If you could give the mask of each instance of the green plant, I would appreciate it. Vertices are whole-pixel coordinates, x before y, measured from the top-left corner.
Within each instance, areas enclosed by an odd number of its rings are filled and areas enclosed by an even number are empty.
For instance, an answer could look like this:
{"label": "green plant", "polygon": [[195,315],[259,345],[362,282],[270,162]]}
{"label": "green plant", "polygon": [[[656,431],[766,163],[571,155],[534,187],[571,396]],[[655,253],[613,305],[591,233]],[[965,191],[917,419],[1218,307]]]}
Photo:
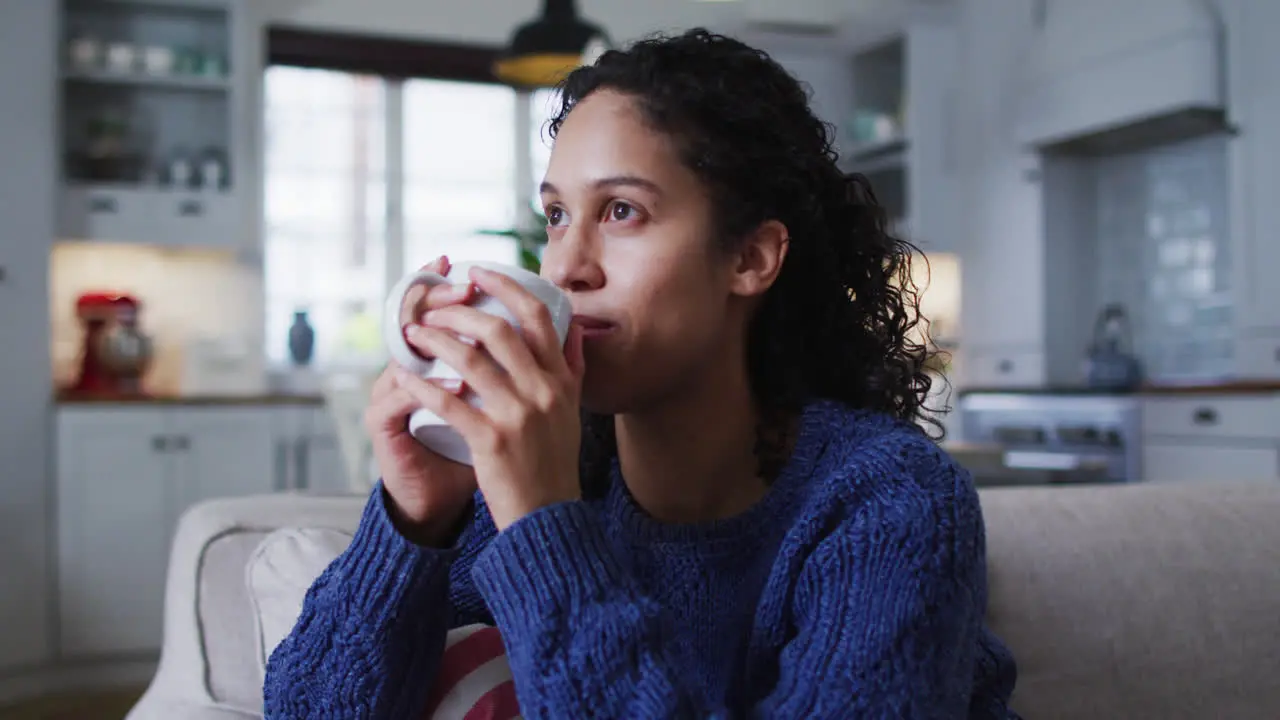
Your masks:
{"label": "green plant", "polygon": [[531,210],[526,219],[525,223],[516,227],[498,230],[492,229],[483,229],[477,232],[482,235],[507,237],[513,239],[517,244],[519,255],[519,262],[522,267],[536,273],[540,271],[540,260],[542,249],[547,243],[548,237],[546,228],[547,222],[545,216],[535,210]]}

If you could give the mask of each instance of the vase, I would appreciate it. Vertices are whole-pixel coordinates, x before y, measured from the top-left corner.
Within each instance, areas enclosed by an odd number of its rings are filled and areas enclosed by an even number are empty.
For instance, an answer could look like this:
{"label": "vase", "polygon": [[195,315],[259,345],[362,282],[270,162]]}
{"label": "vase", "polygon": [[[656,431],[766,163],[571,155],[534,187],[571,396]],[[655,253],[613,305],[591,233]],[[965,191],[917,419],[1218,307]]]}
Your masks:
{"label": "vase", "polygon": [[314,349],[315,333],[308,319],[308,313],[304,311],[295,311],[294,320],[288,335],[289,352],[294,365],[305,366],[311,362]]}

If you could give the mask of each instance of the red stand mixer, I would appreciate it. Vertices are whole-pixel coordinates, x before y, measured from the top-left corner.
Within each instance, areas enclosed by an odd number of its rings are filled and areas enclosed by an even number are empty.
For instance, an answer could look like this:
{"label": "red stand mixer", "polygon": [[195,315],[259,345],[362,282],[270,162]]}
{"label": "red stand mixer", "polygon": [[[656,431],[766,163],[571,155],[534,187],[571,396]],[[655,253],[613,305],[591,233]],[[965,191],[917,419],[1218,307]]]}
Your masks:
{"label": "red stand mixer", "polygon": [[142,377],[150,364],[153,350],[151,341],[138,328],[139,301],[132,296],[114,293],[90,292],[77,297],[76,312],[85,329],[79,377],[67,392],[83,396],[107,397],[142,396]]}

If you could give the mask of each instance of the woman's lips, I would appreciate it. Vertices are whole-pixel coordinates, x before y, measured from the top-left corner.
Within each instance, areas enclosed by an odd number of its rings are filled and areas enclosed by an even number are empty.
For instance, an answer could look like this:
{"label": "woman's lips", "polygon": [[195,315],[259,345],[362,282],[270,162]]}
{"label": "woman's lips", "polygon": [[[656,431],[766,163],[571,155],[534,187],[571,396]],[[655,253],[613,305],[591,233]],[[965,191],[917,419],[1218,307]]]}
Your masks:
{"label": "woman's lips", "polygon": [[572,322],[582,328],[583,338],[589,338],[598,337],[609,333],[616,329],[617,325],[610,321],[590,316],[582,315],[573,315]]}

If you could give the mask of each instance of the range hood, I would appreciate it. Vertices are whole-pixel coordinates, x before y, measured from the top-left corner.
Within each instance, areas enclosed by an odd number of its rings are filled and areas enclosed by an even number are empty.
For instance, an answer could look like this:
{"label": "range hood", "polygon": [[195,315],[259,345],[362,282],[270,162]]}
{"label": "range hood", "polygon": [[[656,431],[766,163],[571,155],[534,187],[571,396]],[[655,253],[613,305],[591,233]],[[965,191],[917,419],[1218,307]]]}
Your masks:
{"label": "range hood", "polygon": [[1015,133],[1024,146],[1083,152],[1118,152],[1226,130],[1224,29],[1211,1],[1193,0],[1038,0],[1035,32],[1023,67],[1015,108]]}

